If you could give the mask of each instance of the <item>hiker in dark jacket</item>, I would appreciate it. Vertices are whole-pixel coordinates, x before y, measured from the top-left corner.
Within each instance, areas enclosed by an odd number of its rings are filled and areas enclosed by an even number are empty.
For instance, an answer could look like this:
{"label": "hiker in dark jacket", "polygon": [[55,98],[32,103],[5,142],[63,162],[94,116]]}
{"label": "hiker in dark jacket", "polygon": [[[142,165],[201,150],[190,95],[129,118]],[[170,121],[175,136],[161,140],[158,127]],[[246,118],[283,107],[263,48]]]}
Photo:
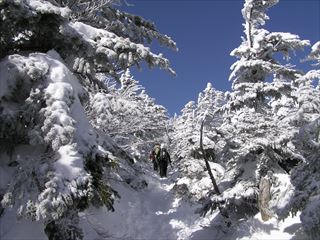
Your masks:
{"label": "hiker in dark jacket", "polygon": [[167,150],[164,145],[165,144],[161,144],[161,147],[159,152],[156,156],[157,159],[159,164],[160,176],[161,178],[166,177],[167,177],[167,169],[169,162],[171,165],[171,159],[169,154]]}

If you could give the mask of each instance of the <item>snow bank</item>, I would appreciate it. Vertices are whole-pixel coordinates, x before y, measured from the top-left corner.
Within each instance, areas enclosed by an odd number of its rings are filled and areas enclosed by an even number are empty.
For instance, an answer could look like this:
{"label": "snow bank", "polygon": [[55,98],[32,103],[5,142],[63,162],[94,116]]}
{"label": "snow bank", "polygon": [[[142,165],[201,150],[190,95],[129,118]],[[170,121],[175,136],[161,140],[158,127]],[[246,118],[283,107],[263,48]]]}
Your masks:
{"label": "snow bank", "polygon": [[[112,186],[121,195],[121,199],[117,200],[114,206],[116,212],[108,212],[105,210],[99,210],[92,208],[84,212],[81,216],[81,225],[85,231],[85,239],[127,239],[182,240],[191,239],[194,233],[200,231],[209,226],[215,214],[202,218],[195,214],[195,210],[201,206],[197,204],[193,204],[176,197],[173,189],[172,173],[170,173],[168,179],[160,179],[155,173],[150,170],[146,169],[145,179],[148,183],[148,187],[141,191],[135,191],[128,186],[116,182],[112,182]],[[209,235],[207,239],[213,238]]]}
{"label": "snow bank", "polygon": [[274,239],[281,240],[296,239],[303,240],[307,240],[307,237],[302,231],[300,219],[299,217],[300,213],[293,217],[289,217],[282,221],[278,221],[277,219],[273,218],[265,222],[261,218],[260,213],[255,216],[255,217],[251,218],[239,225],[238,230],[234,235],[234,239],[243,240],[255,239],[256,240],[276,240]]}
{"label": "snow bank", "polygon": [[[195,197],[197,199],[207,196],[208,191],[212,190],[212,185],[211,180],[208,173],[205,169],[206,169],[204,160],[192,159],[185,159],[182,164],[183,177],[179,178],[176,184],[179,189],[179,185],[184,185],[188,188],[188,192],[191,193],[191,197]],[[212,172],[215,178],[218,183],[222,180],[225,172],[224,168],[220,164],[209,162]]]}
{"label": "snow bank", "polygon": [[271,190],[272,198],[270,204],[271,209],[275,211],[280,210],[286,207],[289,203],[291,198],[293,197],[295,189],[291,182],[290,175],[289,175],[285,173],[275,173],[273,176],[274,180],[272,181],[277,183],[276,184],[272,184]]}
{"label": "snow bank", "polygon": [[37,0],[28,0],[26,2],[32,10],[33,10],[42,14],[56,14],[61,16],[65,18],[68,18],[71,12],[71,10],[67,7],[59,7],[55,6],[51,3],[47,1]]}

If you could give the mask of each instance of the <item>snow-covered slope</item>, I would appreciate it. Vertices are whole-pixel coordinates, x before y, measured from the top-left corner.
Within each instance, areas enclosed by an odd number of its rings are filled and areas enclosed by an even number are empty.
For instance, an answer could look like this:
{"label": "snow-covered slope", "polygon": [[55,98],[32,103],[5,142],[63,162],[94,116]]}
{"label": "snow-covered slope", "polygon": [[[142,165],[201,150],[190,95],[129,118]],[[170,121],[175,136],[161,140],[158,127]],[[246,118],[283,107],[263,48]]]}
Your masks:
{"label": "snow-covered slope", "polygon": [[178,173],[174,170],[169,173],[168,178],[159,178],[158,174],[152,170],[149,166],[142,165],[145,173],[143,177],[148,185],[137,191],[118,182],[111,183],[114,189],[116,189],[121,196],[115,203],[115,212],[108,213],[91,208],[82,215],[81,220],[82,226],[86,229],[85,233],[86,239],[94,239],[102,236],[107,239],[190,239],[194,233],[201,230],[210,224],[215,215],[209,215],[203,218],[199,217],[195,212],[201,205],[189,202],[181,196],[177,196],[173,190],[175,179]]}
{"label": "snow-covered slope", "polygon": [[[241,240],[252,239],[277,239],[281,240],[290,239],[308,239],[300,231],[301,224],[299,218],[299,213],[297,216],[288,218],[284,221],[279,221],[274,218],[264,223],[258,213],[255,217],[245,220],[241,220],[227,232],[221,232],[219,220],[221,220],[216,213],[208,214],[204,217],[200,217],[196,212],[202,205],[190,202],[182,196],[177,196],[173,190],[174,185],[178,174],[175,169],[169,173],[168,178],[162,179],[148,166],[142,164],[140,167],[144,168],[145,172],[143,178],[147,184],[131,184],[132,186],[112,179],[111,184],[116,191],[120,194],[121,198],[117,200],[114,205],[115,211],[111,212],[106,209],[98,209],[92,207],[84,212],[80,213],[80,225],[84,231],[84,239],[92,240],[95,239],[116,239],[123,240],[128,239],[180,240],[188,240],[237,239]],[[31,239],[35,240],[42,239],[46,239],[41,224],[37,223],[28,222],[24,220],[18,221],[15,219],[15,215],[11,210],[6,213],[6,221],[1,220],[1,239],[5,240],[14,239]],[[131,187],[135,186],[137,190]]]}
{"label": "snow-covered slope", "polygon": [[239,228],[236,234],[234,234],[234,239],[245,240],[276,240],[274,239],[281,240],[305,240],[309,239],[302,230],[301,222],[299,216],[300,213],[293,217],[289,217],[282,221],[273,218],[265,222],[261,218],[260,214],[258,214],[254,217],[240,224],[238,228]]}

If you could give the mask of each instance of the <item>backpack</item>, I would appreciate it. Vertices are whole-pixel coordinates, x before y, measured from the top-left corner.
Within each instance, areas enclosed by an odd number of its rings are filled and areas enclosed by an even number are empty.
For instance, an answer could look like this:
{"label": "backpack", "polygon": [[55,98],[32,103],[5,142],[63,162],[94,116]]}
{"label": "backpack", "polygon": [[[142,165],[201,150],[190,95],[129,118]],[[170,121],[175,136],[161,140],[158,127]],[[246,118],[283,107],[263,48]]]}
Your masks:
{"label": "backpack", "polygon": [[156,155],[154,151],[153,151],[149,154],[149,158],[151,161],[155,161],[156,157]]}
{"label": "backpack", "polygon": [[158,160],[160,156],[160,152],[161,152],[160,146],[156,145],[155,149],[154,147],[155,158]]}
{"label": "backpack", "polygon": [[163,161],[168,162],[169,160],[168,154],[169,155],[166,149],[165,148],[161,148],[163,149],[160,149],[158,156],[158,161]]}

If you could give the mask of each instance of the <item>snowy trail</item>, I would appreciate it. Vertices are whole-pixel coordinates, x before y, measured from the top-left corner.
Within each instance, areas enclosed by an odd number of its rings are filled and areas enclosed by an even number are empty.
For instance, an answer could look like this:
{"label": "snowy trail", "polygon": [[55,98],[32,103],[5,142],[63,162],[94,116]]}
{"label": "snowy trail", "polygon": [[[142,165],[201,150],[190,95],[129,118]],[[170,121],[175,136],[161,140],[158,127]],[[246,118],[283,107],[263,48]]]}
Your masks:
{"label": "snowy trail", "polygon": [[[285,240],[295,236],[298,239],[306,239],[299,232],[300,223],[299,217],[289,218],[284,222],[273,219],[267,222],[263,222],[259,214],[240,225],[235,231],[225,235],[220,231],[221,225],[216,225],[215,218],[217,213],[209,214],[205,217],[201,217],[194,212],[200,206],[177,198],[172,190],[174,183],[174,173],[170,173],[168,178],[162,179],[153,171],[149,169],[145,169],[145,174],[144,179],[148,182],[148,187],[140,191],[135,191],[131,188],[122,184],[117,184],[116,189],[122,197],[114,204],[115,212],[111,212],[91,209],[82,218],[83,229],[85,229],[85,239],[96,240],[100,239],[113,240],[184,240],[241,239],[245,240],[250,239],[278,239]],[[287,232],[291,229],[292,232]]]}
{"label": "snowy trail", "polygon": [[[115,211],[111,212],[106,209],[92,207],[80,215],[80,226],[84,233],[84,239],[89,240],[203,240],[224,239],[237,240],[260,239],[279,239],[283,240],[292,239],[309,239],[300,232],[300,221],[298,216],[291,218],[287,218],[285,222],[280,222],[273,218],[267,222],[263,222],[259,214],[252,218],[239,224],[238,228],[226,235],[221,232],[221,227],[215,218],[217,213],[209,214],[205,217],[201,217],[194,212],[201,205],[193,204],[186,200],[182,200],[176,196],[172,190],[175,180],[175,172],[171,172],[167,178],[162,179],[153,171],[148,168],[144,168],[144,178],[148,184],[146,188],[137,191],[128,185],[121,182],[114,182],[112,186],[120,194],[121,198],[116,201],[114,205]],[[6,240],[43,240],[47,239],[43,231],[43,224],[40,222],[32,222],[24,220],[18,221],[14,210],[9,210],[5,212],[5,218],[0,218],[0,238]],[[1,221],[6,218],[5,222]]]}
{"label": "snowy trail", "polygon": [[145,178],[148,183],[148,187],[141,191],[136,192],[119,184],[117,190],[122,197],[115,205],[115,212],[109,212],[103,213],[99,211],[92,209],[85,215],[83,216],[82,223],[91,225],[91,228],[85,227],[86,230],[85,235],[87,239],[97,239],[130,239],[163,240],[190,239],[193,232],[200,230],[204,225],[208,225],[213,217],[212,215],[207,218],[201,218],[193,212],[198,206],[190,204],[178,198],[170,191],[174,185],[173,181],[170,177],[162,179],[158,177],[156,173],[147,169],[146,171]]}

